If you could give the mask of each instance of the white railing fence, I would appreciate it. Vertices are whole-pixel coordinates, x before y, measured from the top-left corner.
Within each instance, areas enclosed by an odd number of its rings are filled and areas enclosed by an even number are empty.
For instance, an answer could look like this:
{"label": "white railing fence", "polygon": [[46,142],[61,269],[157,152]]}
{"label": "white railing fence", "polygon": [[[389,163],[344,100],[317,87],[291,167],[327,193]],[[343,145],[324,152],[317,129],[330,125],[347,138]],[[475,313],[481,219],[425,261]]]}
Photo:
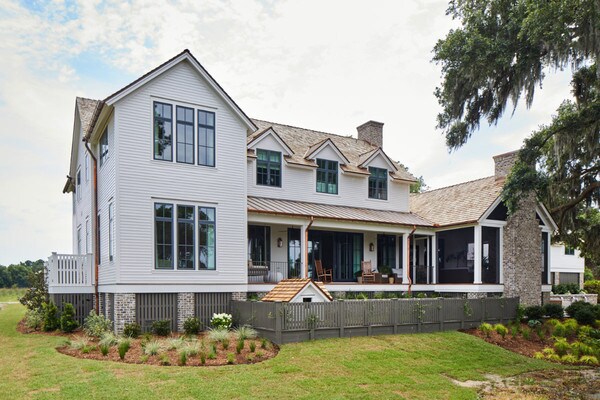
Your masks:
{"label": "white railing fence", "polygon": [[82,255],[61,254],[53,253],[48,259],[48,283],[50,287],[54,286],[73,287],[81,287],[92,286],[94,283],[94,277],[92,261],[92,254]]}

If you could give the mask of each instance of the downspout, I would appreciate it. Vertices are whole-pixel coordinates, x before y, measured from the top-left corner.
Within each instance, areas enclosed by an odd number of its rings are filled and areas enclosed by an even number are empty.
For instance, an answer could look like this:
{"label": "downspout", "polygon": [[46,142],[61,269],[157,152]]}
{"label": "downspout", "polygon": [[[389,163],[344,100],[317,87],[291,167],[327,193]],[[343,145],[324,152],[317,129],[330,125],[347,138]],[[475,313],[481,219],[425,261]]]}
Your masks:
{"label": "downspout", "polygon": [[414,233],[417,230],[416,225],[413,225],[413,229],[412,230],[409,234],[407,240],[407,247],[406,251],[407,263],[407,269],[408,289],[408,293],[410,297],[412,283],[410,265],[410,251],[411,237]]}
{"label": "downspout", "polygon": [[304,233],[305,235],[305,266],[304,264],[305,270],[305,279],[309,278],[308,277],[308,268],[309,264],[308,257],[308,232],[314,221],[314,217],[312,216],[311,215],[310,220],[310,221],[306,228]]}
{"label": "downspout", "polygon": [[84,138],[83,140],[85,147],[92,159],[93,169],[93,174],[92,183],[93,189],[92,214],[92,226],[95,226],[95,234],[96,232],[94,243],[94,279],[95,277],[94,286],[95,308],[96,314],[99,314],[99,293],[98,289],[99,273],[99,253],[100,249],[98,245],[99,228],[97,215],[98,213],[97,209],[98,205],[97,174],[97,159],[90,148],[88,139]]}

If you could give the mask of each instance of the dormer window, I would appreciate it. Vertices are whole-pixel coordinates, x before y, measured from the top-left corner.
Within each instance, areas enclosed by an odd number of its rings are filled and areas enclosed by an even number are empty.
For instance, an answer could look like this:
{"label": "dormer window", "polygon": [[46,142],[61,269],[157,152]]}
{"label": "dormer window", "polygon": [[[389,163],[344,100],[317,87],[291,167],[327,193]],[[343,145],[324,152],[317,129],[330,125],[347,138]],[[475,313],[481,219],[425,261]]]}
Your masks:
{"label": "dormer window", "polygon": [[370,177],[369,175],[368,190],[368,197],[374,199],[383,200],[387,200],[387,193],[388,173],[387,169],[373,167],[369,167]]}
{"label": "dormer window", "polygon": [[316,173],[317,173],[316,180],[316,191],[319,193],[338,194],[338,162],[336,161],[320,159],[316,159],[318,167]]}
{"label": "dormer window", "polygon": [[257,149],[256,156],[257,154],[257,184],[265,186],[281,187],[281,152],[273,151],[269,150]]}

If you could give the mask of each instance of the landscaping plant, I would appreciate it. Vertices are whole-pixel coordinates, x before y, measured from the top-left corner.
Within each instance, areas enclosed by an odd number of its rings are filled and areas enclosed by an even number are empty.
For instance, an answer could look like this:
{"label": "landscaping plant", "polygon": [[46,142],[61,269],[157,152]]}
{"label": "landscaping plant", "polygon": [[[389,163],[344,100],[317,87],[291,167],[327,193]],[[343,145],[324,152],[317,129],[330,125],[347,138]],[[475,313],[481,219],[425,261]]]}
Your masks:
{"label": "landscaping plant", "polygon": [[229,330],[232,324],[233,320],[231,314],[223,313],[219,313],[221,314],[214,313],[210,323],[213,328],[218,329],[222,329]]}
{"label": "landscaping plant", "polygon": [[508,329],[503,325],[501,324],[498,324],[494,325],[494,329],[504,340],[505,338],[505,337],[508,333]]}
{"label": "landscaping plant", "polygon": [[577,294],[581,292],[581,291],[578,284],[576,283],[563,283],[561,284],[552,286],[552,293],[557,294]]}
{"label": "landscaping plant", "polygon": [[124,360],[126,354],[129,350],[131,345],[131,343],[129,339],[121,339],[119,342],[118,346],[118,350],[119,356],[121,360]]}
{"label": "landscaping plant", "polygon": [[200,361],[203,366],[206,362],[206,356],[205,352],[200,352]]}
{"label": "landscaping plant", "polygon": [[216,329],[211,329],[208,334],[209,340],[213,342],[221,342],[228,339],[230,335],[228,331],[226,329],[218,328],[214,328]]}
{"label": "landscaping plant", "polygon": [[70,333],[76,330],[79,325],[75,318],[75,311],[74,306],[70,303],[64,303],[63,310],[60,319],[60,328],[62,332]]}
{"label": "landscaping plant", "polygon": [[254,341],[251,341],[249,347],[250,352],[254,353],[256,348],[256,345]]}
{"label": "landscaping plant", "polygon": [[234,330],[234,336],[239,340],[253,339],[257,337],[257,331],[253,328],[249,326],[244,325]]}
{"label": "landscaping plant", "polygon": [[554,348],[557,354],[562,357],[563,356],[568,353],[568,352],[571,348],[570,344],[569,344],[565,338],[557,338],[554,344]]}
{"label": "landscaping plant", "polygon": [[488,338],[490,337],[490,333],[493,331],[493,327],[491,324],[483,322],[479,327],[480,331],[485,334]]}
{"label": "landscaping plant", "polygon": [[232,353],[228,353],[227,356],[227,364],[233,364],[235,360],[235,355]]}
{"label": "landscaping plant", "polygon": [[589,280],[584,282],[584,289],[587,293],[600,295],[600,280]]}
{"label": "landscaping plant", "polygon": [[99,346],[101,353],[103,356],[107,356],[109,352],[109,346],[105,344],[100,344]]}
{"label": "landscaping plant", "polygon": [[43,269],[38,271],[30,271],[27,276],[28,286],[29,288],[21,298],[19,298],[19,302],[25,306],[29,311],[42,311],[44,306],[48,301],[48,290]]}
{"label": "landscaping plant", "polygon": [[183,329],[184,327],[184,333],[189,336],[194,335],[198,335],[201,329],[201,325],[202,325],[199,319],[194,317],[187,318],[184,322]]}
{"label": "landscaping plant", "polygon": [[243,349],[245,344],[243,339],[239,339],[236,346],[236,352],[237,354],[241,354],[241,352]]}
{"label": "landscaping plant", "polygon": [[187,357],[188,355],[186,351],[185,350],[181,350],[179,354],[179,365],[181,366],[185,366],[187,363]]}
{"label": "landscaping plant", "polygon": [[150,355],[156,355],[161,351],[162,347],[160,342],[156,341],[149,341],[151,342],[147,342],[143,348],[145,354]]}
{"label": "landscaping plant", "polygon": [[100,338],[104,334],[108,332],[112,331],[112,321],[102,315],[97,315],[93,309],[89,314],[84,321],[83,329],[86,334],[90,336]]}
{"label": "landscaping plant", "polygon": [[169,320],[156,320],[158,321],[153,321],[151,325],[151,329],[154,334],[158,336],[168,336],[171,332],[171,321]]}
{"label": "landscaping plant", "polygon": [[43,304],[44,321],[43,322],[43,330],[48,332],[57,330],[60,326],[60,321],[58,315],[58,309],[56,305],[51,301]]}
{"label": "landscaping plant", "polygon": [[133,322],[135,323],[128,323],[124,325],[123,334],[124,336],[129,337],[134,339],[139,337],[141,335],[142,331],[141,326],[137,323]]}
{"label": "landscaping plant", "polygon": [[43,309],[31,309],[26,311],[25,318],[25,326],[29,329],[34,330],[38,330],[42,329],[44,323],[44,319],[45,315]]}
{"label": "landscaping plant", "polygon": [[169,358],[167,354],[162,354],[160,357],[160,364],[164,366],[168,366],[171,365]]}
{"label": "landscaping plant", "polygon": [[99,345],[106,345],[107,347],[111,347],[117,345],[118,343],[118,338],[114,333],[110,332],[107,332],[103,333],[99,342]]}
{"label": "landscaping plant", "polygon": [[543,306],[543,311],[545,316],[549,318],[560,319],[564,317],[564,310],[563,308],[560,304],[548,303]]}
{"label": "landscaping plant", "polygon": [[529,320],[540,320],[542,319],[544,315],[544,311],[542,307],[540,306],[530,306],[525,308],[524,313],[525,317]]}

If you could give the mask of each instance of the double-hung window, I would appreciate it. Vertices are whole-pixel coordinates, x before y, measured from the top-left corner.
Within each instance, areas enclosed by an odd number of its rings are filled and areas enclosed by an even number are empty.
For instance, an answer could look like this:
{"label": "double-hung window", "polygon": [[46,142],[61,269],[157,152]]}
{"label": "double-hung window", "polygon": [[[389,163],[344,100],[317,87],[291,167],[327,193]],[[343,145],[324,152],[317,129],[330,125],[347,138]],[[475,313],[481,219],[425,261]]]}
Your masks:
{"label": "double-hung window", "polygon": [[81,230],[82,230],[81,226],[78,226],[77,231],[77,254],[81,255],[82,253],[82,234]]}
{"label": "double-hung window", "polygon": [[173,204],[157,203],[155,205],[155,241],[156,245],[155,254],[155,267],[158,269],[173,269]]}
{"label": "double-hung window", "polygon": [[215,113],[201,110],[198,110],[198,165],[211,166],[215,166]]}
{"label": "double-hung window", "polygon": [[387,200],[387,194],[388,173],[387,169],[373,167],[369,167],[370,174],[368,184],[368,197],[374,199]]}
{"label": "double-hung window", "polygon": [[91,244],[90,239],[91,235],[90,226],[90,222],[89,218],[86,218],[85,227],[86,227],[85,238],[85,252],[86,254],[91,253]]}
{"label": "double-hung window", "polygon": [[574,255],[575,253],[575,249],[573,247],[565,246],[565,252],[564,250],[565,255]]}
{"label": "double-hung window", "polygon": [[77,170],[76,179],[76,191],[77,199],[78,201],[82,199],[82,195],[81,174],[81,170],[79,169]]}
{"label": "double-hung window", "polygon": [[172,161],[172,105],[158,102],[154,102],[154,159],[159,160]]}
{"label": "double-hung window", "polygon": [[177,249],[178,265],[178,269],[194,269],[194,249],[195,245],[194,240],[194,206],[178,205],[177,208],[177,231],[178,245]]}
{"label": "double-hung window", "polygon": [[216,266],[216,215],[215,208],[207,207],[198,207],[198,220],[199,242],[199,269],[215,270]]}
{"label": "double-hung window", "polygon": [[177,153],[176,158],[177,162],[192,164],[194,163],[194,110],[191,108],[176,106],[177,128],[177,144],[176,149]]}
{"label": "double-hung window", "polygon": [[320,159],[317,159],[317,168],[316,191],[320,193],[334,194],[338,194],[338,162],[336,161]]}
{"label": "double-hung window", "polygon": [[100,140],[100,166],[103,166],[106,161],[107,161],[109,153],[109,142],[108,135],[108,131],[107,127],[104,131],[102,136]]}
{"label": "double-hung window", "polygon": [[257,149],[257,184],[268,186],[281,187],[281,152],[259,149]]}
{"label": "double-hung window", "polygon": [[115,230],[114,207],[114,202],[109,203],[109,261],[113,261],[114,257],[115,243]]}

